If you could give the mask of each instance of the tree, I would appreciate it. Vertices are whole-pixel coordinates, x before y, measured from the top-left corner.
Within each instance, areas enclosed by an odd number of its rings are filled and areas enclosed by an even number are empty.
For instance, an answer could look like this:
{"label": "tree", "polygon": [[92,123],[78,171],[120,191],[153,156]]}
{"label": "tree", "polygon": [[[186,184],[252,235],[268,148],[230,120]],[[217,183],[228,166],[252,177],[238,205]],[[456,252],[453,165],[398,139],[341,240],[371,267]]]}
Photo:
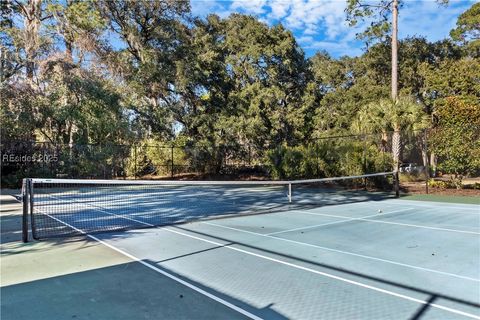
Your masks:
{"label": "tree", "polygon": [[29,0],[26,4],[19,1],[15,0],[15,6],[20,14],[22,15],[24,20],[23,39],[23,46],[25,54],[25,59],[26,77],[30,84],[33,85],[35,68],[36,68],[36,59],[39,54],[42,40],[40,32],[41,24],[51,18],[51,15],[45,11],[45,3],[41,0]]}
{"label": "tree", "polygon": [[[410,97],[406,96],[402,96],[394,102],[388,99],[384,99],[365,105],[360,111],[356,122],[354,122],[353,129],[362,133],[374,133],[378,132],[382,134],[382,140],[386,140],[387,132],[393,130],[392,143],[392,149],[394,164],[394,168],[398,168],[399,164],[401,149],[401,135],[402,131],[412,130],[413,131],[428,127],[430,120],[423,110],[422,106],[417,103]],[[382,145],[385,145],[385,141],[382,141]]]}
{"label": "tree", "polygon": [[[80,59],[85,53],[94,54],[104,28],[104,21],[99,15],[98,11],[88,2],[70,0],[65,2],[32,0],[28,2],[12,1],[11,12],[13,16],[10,22],[2,27],[6,35],[4,44],[8,51],[9,74],[2,86],[2,95],[8,98],[1,103],[2,115],[7,125],[2,131],[3,136],[9,139],[30,139],[45,140],[55,143],[100,143],[110,141],[114,135],[119,141],[127,137],[125,115],[120,105],[120,96],[112,84],[99,69],[103,67]],[[23,18],[23,25],[19,24],[21,18]]]}
{"label": "tree", "polygon": [[478,101],[474,103],[466,101],[456,97],[450,97],[445,99],[443,104],[439,106],[434,114],[436,119],[436,125],[431,135],[430,146],[437,155],[439,159],[438,168],[445,173],[455,174],[455,178],[461,180],[465,176],[471,174],[478,174],[480,171],[480,105]]}
{"label": "tree", "polygon": [[[365,3],[360,0],[347,0],[348,5],[346,9],[347,15],[347,19],[352,26],[357,24],[359,19],[373,18],[374,19],[364,32],[358,35],[359,38],[364,38],[368,41],[375,39],[380,39],[385,36],[391,29],[391,98],[395,103],[398,97],[398,9],[402,4],[400,0],[380,0],[374,3]],[[394,157],[400,153],[400,149],[395,149],[400,147],[400,140],[394,143]],[[447,4],[448,0],[442,0],[439,3]],[[392,17],[392,21],[390,25],[389,19],[390,13]],[[399,134],[394,137],[400,138]],[[399,164],[397,158],[396,165]],[[397,166],[394,170],[398,170]]]}
{"label": "tree", "polygon": [[0,4],[0,18],[1,16],[0,25],[0,85],[2,85],[5,81],[16,73],[19,67],[19,63],[15,56],[15,49],[12,39],[11,33],[7,32],[13,29],[13,5],[11,1],[2,1]]}
{"label": "tree", "polygon": [[[184,125],[183,130],[191,140],[209,146],[212,153],[209,158],[221,161],[226,153],[240,151],[250,145],[261,153],[265,149],[284,143],[290,144],[299,142],[309,136],[311,128],[311,119],[315,105],[310,102],[303,104],[304,98],[303,93],[309,79],[306,59],[291,33],[281,25],[270,27],[253,17],[239,14],[233,14],[224,20],[212,14],[204,20],[196,20],[189,39],[189,52],[186,59],[179,63],[181,72],[176,86],[180,96],[174,112],[175,119]],[[228,150],[224,149],[228,144]]]}
{"label": "tree", "polygon": [[187,1],[174,1],[166,0],[152,1],[148,0],[130,1],[114,1],[102,0],[95,3],[102,16],[106,18],[110,30],[116,34],[123,43],[118,49],[107,47],[100,54],[104,63],[109,66],[111,72],[124,81],[123,90],[128,97],[127,102],[129,111],[143,126],[142,130],[146,136],[153,135],[164,137],[172,137],[171,109],[178,105],[179,93],[176,86],[178,62],[184,58],[189,49],[186,45],[187,29],[186,24],[189,20],[190,6]]}
{"label": "tree", "polygon": [[[365,3],[360,0],[347,0],[347,6],[346,10],[347,14],[347,19],[352,27],[358,24],[358,19],[366,19],[374,17],[374,19],[364,32],[357,35],[358,38],[365,39],[369,42],[375,39],[381,39],[386,36],[387,33],[391,31],[391,96],[392,100],[396,100],[398,95],[398,16],[399,0],[381,0],[375,3]],[[389,15],[392,14],[392,21],[390,25],[389,21]]]}
{"label": "tree", "polygon": [[54,18],[55,22],[52,26],[56,31],[57,35],[61,37],[63,41],[66,62],[74,63],[74,50],[77,49],[76,56],[81,64],[86,52],[95,52],[100,45],[100,38],[106,27],[106,21],[101,15],[92,2],[76,0],[68,0],[63,3],[52,3],[47,6],[47,10]]}
{"label": "tree", "polygon": [[474,56],[479,57],[480,53],[480,3],[474,3],[472,7],[460,15],[457,21],[456,26],[450,33],[452,39],[461,43],[466,44],[473,54]]}
{"label": "tree", "polygon": [[323,137],[321,136],[343,134],[349,131],[350,125],[355,118],[361,106],[388,95],[388,84],[385,80],[385,72],[388,73],[388,67],[384,67],[383,50],[379,53],[372,47],[370,52],[355,58],[343,57],[337,60],[330,57],[324,53],[319,53],[310,59],[313,81],[320,95],[318,105],[315,111],[313,138]]}
{"label": "tree", "polygon": [[226,45],[229,51],[226,61],[226,67],[234,83],[234,88],[230,96],[239,108],[237,112],[243,125],[248,138],[261,148],[300,140],[304,138],[303,130],[310,121],[308,117],[311,113],[307,110],[302,109],[301,101],[303,92],[307,82],[307,64],[303,52],[298,46],[291,32],[279,25],[270,28],[252,17],[240,15],[232,15],[226,22]]}
{"label": "tree", "polygon": [[433,110],[435,110],[435,105],[443,104],[442,100],[448,97],[455,96],[476,101],[480,98],[480,58],[465,57],[460,59],[442,59],[439,63],[433,64],[423,63],[420,68],[420,73],[423,79],[422,95],[425,100],[433,106]]}

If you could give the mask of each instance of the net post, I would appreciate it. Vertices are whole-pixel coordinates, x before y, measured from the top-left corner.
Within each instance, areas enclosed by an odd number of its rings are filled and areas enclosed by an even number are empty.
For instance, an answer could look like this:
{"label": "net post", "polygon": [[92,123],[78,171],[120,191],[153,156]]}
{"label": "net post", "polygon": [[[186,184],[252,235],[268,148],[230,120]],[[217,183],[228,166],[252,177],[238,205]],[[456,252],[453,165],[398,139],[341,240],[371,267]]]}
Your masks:
{"label": "net post", "polygon": [[288,183],[288,200],[290,204],[292,201],[292,184],[290,183]]}
{"label": "net post", "polygon": [[30,216],[31,230],[32,234],[32,238],[36,240],[38,239],[36,235],[36,229],[34,213],[34,198],[33,187],[33,183],[31,179],[28,179],[27,187],[27,191],[29,195],[29,202]]}
{"label": "net post", "polygon": [[22,181],[22,192],[21,194],[23,207],[22,218],[22,242],[27,243],[29,239],[28,238],[28,214],[29,198],[29,194],[27,189],[28,187],[28,179],[24,178]]}

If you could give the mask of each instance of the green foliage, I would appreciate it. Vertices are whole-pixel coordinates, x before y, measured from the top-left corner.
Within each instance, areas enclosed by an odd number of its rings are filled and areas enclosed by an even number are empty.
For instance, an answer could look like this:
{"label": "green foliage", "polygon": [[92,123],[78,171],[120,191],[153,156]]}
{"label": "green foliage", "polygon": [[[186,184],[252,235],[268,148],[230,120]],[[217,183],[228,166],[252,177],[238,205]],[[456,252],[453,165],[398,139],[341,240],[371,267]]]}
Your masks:
{"label": "green foliage", "polygon": [[144,143],[139,145],[133,145],[130,150],[130,155],[127,162],[126,171],[127,176],[132,177],[141,177],[148,174],[151,174],[154,170],[151,160],[144,151],[145,147]]}
{"label": "green foliage", "polygon": [[374,132],[378,133],[382,132],[386,132],[394,130],[398,131],[407,130],[418,130],[428,127],[430,120],[423,110],[423,108],[410,97],[403,96],[393,103],[390,99],[383,99],[363,106],[352,126],[352,131],[363,132]]}
{"label": "green foliage", "polygon": [[190,159],[184,147],[185,140],[181,137],[175,141],[166,142],[153,139],[145,139],[140,144],[132,145],[130,149],[130,155],[127,162],[127,176],[134,177],[141,177],[147,175],[168,176],[182,172],[182,170],[190,165]]}
{"label": "green foliage", "polygon": [[110,1],[104,0],[95,2],[95,6],[104,18],[112,31],[117,35],[124,45],[120,50],[107,49],[101,55],[102,59],[116,75],[120,76],[123,82],[129,109],[136,115],[136,123],[141,131],[147,131],[163,138],[171,138],[171,109],[179,106],[179,93],[176,89],[177,78],[181,61],[185,59],[188,51],[188,35],[187,28],[184,23],[189,18],[190,4],[186,1],[171,1],[167,0],[151,1],[147,0],[131,1]]}
{"label": "green foliage", "polygon": [[441,100],[447,97],[456,96],[470,97],[473,101],[480,99],[480,84],[479,80],[480,70],[480,59],[468,58],[469,57],[455,60],[451,59],[444,60],[437,65],[422,64],[421,69],[421,73],[424,79],[423,95],[425,99],[436,101],[437,104],[442,102]]}
{"label": "green foliage", "polygon": [[317,142],[311,144],[291,147],[286,145],[282,145],[267,153],[267,161],[272,177],[280,179],[319,178],[325,177],[358,175],[375,172],[382,172],[391,170],[391,155],[381,151],[378,146],[374,141],[365,141],[363,137],[357,136],[352,137],[323,139],[317,140]]}
{"label": "green foliage", "polygon": [[347,20],[351,26],[358,25],[359,21],[371,19],[372,20],[369,26],[361,33],[357,34],[357,38],[366,40],[367,42],[371,42],[376,39],[385,39],[385,36],[391,31],[391,25],[389,21],[389,16],[391,12],[391,0],[380,0],[373,3],[367,4],[359,0],[347,0],[347,6],[346,10],[347,16]]}
{"label": "green foliage", "polygon": [[361,58],[349,58],[345,57],[338,60],[333,59],[323,53],[319,53],[312,58],[311,70],[313,74],[313,83],[321,95],[319,98],[321,98],[315,111],[313,136],[317,138],[326,134],[333,135],[343,132],[348,131],[351,123],[359,110],[361,105],[378,99],[388,94],[388,83],[384,81],[386,77],[377,73],[381,67],[367,54]]}
{"label": "green foliage", "polygon": [[441,180],[430,179],[428,182],[428,186],[432,188],[439,189],[462,189],[463,187],[461,179],[457,179]]}
{"label": "green foliage", "polygon": [[315,154],[315,150],[310,149],[304,146],[294,147],[289,147],[284,145],[268,152],[267,156],[272,177],[280,179],[293,179],[305,177],[312,177],[319,174],[321,164],[319,163]]}
{"label": "green foliage", "polygon": [[437,121],[436,126],[432,133],[430,145],[437,155],[439,159],[439,168],[442,172],[447,173],[454,174],[460,178],[470,174],[478,174],[480,171],[480,104],[467,102],[457,98],[452,97],[446,99],[444,104],[437,108],[435,114]]}
{"label": "green foliage", "polygon": [[456,41],[466,44],[468,48],[476,57],[480,57],[480,3],[474,3],[471,8],[466,11],[460,15],[457,21],[456,26],[450,33],[450,36]]}
{"label": "green foliage", "polygon": [[[359,37],[374,43],[359,57],[333,58],[322,50],[307,60],[292,33],[280,24],[271,27],[252,16],[233,14],[226,18],[210,15],[204,18],[191,17],[189,2],[164,0],[114,1],[53,1],[16,2],[1,24],[2,75],[0,108],[2,139],[41,140],[72,147],[62,152],[58,174],[74,176],[122,176],[126,172],[113,174],[119,159],[129,156],[127,170],[129,175],[168,175],[172,172],[170,142],[187,147],[173,149],[174,171],[184,167],[200,172],[223,173],[227,163],[269,164],[273,176],[286,178],[319,177],[391,170],[393,156],[386,148],[385,132],[424,128],[427,123],[423,110],[445,120],[442,109],[452,95],[471,105],[478,105],[480,64],[463,41],[442,41],[432,44],[421,38],[408,38],[399,42],[399,86],[401,98],[395,104],[383,99],[388,96],[391,77],[391,44],[386,41],[390,28],[391,3],[387,0],[366,3],[356,0],[348,0],[347,11],[349,22],[353,25],[365,20],[374,22]],[[478,5],[461,15],[452,37],[472,43],[477,41],[476,20]],[[71,146],[128,144],[137,142],[137,154],[135,158],[132,150],[76,150]],[[344,136],[353,133],[375,132],[383,136],[365,142],[362,138],[323,139],[327,136]],[[447,134],[452,128],[440,120],[438,126]],[[34,19],[30,22],[24,14],[32,10]],[[167,148],[147,146],[167,143]],[[458,146],[451,144],[446,147],[456,151]],[[439,150],[440,159],[449,159]]]}
{"label": "green foliage", "polygon": [[68,51],[67,54],[71,55],[74,46],[82,50],[91,50],[95,45],[99,37],[106,27],[106,20],[94,6],[94,2],[74,0],[76,1],[69,1],[65,4],[53,2],[46,5],[46,12],[54,17],[57,22],[51,28],[56,30],[63,38]]}

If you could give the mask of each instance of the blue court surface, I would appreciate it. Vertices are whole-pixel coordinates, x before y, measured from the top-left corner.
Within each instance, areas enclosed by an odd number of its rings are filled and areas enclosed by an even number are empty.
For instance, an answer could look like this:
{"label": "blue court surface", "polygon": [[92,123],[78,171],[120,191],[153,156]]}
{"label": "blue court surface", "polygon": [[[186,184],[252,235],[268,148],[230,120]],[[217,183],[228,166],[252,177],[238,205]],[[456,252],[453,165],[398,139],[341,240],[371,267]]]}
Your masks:
{"label": "blue court surface", "polygon": [[[367,201],[307,208],[264,214],[238,216],[146,229],[93,234],[89,238],[142,265],[144,271],[171,280],[173,290],[177,290],[177,284],[198,297],[198,303],[214,318],[290,319],[480,319],[480,205],[446,204],[395,199],[386,199],[379,201]],[[170,287],[161,287],[152,295],[168,295]]]}
{"label": "blue court surface", "polygon": [[[267,213],[224,216],[151,228],[92,233],[80,239],[81,249],[74,252],[77,257],[92,242],[103,249],[82,261],[80,265],[112,255],[121,256],[126,262],[90,273],[82,273],[3,288],[5,319],[27,319],[36,313],[56,318],[102,319],[154,318],[159,319],[475,319],[480,319],[480,205],[459,204],[404,200],[390,197],[353,197],[350,193],[336,203],[325,193],[317,206],[290,206],[288,210],[271,210]],[[177,214],[172,205],[183,208],[181,218],[195,205],[202,207],[212,215],[219,202],[228,200],[224,190],[220,199],[203,197],[199,204],[189,192],[174,193],[170,200],[160,202],[145,198],[142,190],[135,202],[135,210],[121,201],[131,202],[132,196],[109,195],[103,204],[97,194],[93,197],[87,192],[73,203],[69,202],[71,194],[50,192],[48,198],[37,195],[35,207],[37,220],[42,216],[56,223],[49,226],[55,231],[59,223],[80,229],[83,225],[102,224],[111,217],[110,224],[126,219],[141,226],[152,222],[152,212],[161,207],[169,219]],[[69,264],[68,255],[57,256],[56,268]],[[37,241],[55,246],[71,241],[67,239]],[[242,201],[234,199],[232,208],[245,206]],[[90,216],[85,206],[94,208],[97,216]],[[53,300],[60,301],[60,309],[50,307]],[[33,304],[35,308],[20,308],[21,303]],[[248,202],[260,206],[255,195]],[[120,212],[116,206],[123,207],[125,212]]]}

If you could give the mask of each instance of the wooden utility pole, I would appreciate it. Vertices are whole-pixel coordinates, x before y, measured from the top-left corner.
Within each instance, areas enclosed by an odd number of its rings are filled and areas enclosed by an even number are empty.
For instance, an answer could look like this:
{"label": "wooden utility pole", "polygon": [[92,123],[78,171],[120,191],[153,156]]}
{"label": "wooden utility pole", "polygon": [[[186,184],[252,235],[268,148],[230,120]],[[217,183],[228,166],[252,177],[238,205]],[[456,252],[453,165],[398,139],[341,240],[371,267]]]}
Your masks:
{"label": "wooden utility pole", "polygon": [[392,47],[391,56],[391,61],[392,65],[391,70],[391,97],[393,101],[396,101],[398,97],[398,0],[393,0],[392,7],[392,38],[391,49]]}

